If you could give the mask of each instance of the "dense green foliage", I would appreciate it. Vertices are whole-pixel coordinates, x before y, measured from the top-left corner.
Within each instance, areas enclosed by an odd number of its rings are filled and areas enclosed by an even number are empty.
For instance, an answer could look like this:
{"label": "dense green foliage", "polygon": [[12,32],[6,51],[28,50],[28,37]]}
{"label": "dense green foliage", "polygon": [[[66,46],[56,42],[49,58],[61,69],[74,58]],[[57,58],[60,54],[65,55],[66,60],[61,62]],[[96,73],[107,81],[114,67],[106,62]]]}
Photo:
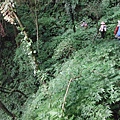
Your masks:
{"label": "dense green foliage", "polygon": [[[109,0],[100,0],[96,1],[101,5],[97,8],[94,0],[87,0],[87,6],[85,0],[80,1],[78,0],[73,0],[69,1],[65,0],[57,2],[53,0],[48,2],[44,1],[38,2],[37,6],[32,3],[22,2],[16,5],[16,11],[25,28],[21,28],[17,22],[17,36],[13,37],[15,33],[10,31],[14,31],[12,25],[6,24],[7,37],[1,38],[0,45],[0,58],[1,56],[0,65],[0,95],[1,93],[0,102],[1,100],[10,112],[15,114],[17,120],[118,120],[120,117],[120,110],[119,106],[120,102],[120,82],[119,84],[120,76],[120,41],[114,38],[113,32],[119,18],[120,14],[118,11],[119,5],[117,1]],[[101,39],[99,34],[97,32],[99,25],[102,20],[106,22],[107,26],[106,39]],[[6,113],[2,108],[0,114],[0,120],[12,120],[12,117]],[[88,24],[88,28],[82,28],[80,24],[82,20],[86,20]],[[24,38],[23,29],[27,32],[29,38]],[[39,28],[37,34],[37,23]],[[34,14],[35,10],[37,10],[37,14]],[[38,18],[37,21],[33,18]],[[82,15],[84,11],[85,15]],[[38,33],[38,39],[36,38]]]}

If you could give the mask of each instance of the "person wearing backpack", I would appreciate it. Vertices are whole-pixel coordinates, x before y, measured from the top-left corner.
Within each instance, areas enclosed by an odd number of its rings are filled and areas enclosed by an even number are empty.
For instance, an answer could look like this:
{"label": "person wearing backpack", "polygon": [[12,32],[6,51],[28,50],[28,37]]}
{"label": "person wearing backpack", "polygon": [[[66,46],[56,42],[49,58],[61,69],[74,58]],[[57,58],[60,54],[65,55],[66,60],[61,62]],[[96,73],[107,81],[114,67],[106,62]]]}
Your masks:
{"label": "person wearing backpack", "polygon": [[115,38],[116,38],[120,39],[120,20],[118,20],[118,24],[115,29],[114,32]]}
{"label": "person wearing backpack", "polygon": [[100,28],[99,29],[99,30],[101,34],[101,38],[105,39],[103,38],[105,38],[106,28],[105,22],[102,21],[101,24]]}

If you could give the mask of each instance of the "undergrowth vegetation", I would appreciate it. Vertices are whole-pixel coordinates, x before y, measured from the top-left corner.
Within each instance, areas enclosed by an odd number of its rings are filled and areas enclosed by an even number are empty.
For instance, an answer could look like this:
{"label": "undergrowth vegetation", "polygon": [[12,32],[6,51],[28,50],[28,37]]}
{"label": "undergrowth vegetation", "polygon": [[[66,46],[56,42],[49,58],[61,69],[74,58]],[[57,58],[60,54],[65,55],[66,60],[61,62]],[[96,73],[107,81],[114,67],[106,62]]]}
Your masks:
{"label": "undergrowth vegetation", "polygon": [[[27,106],[22,119],[31,120],[29,119],[40,120],[44,120],[42,119],[49,120],[79,120],[101,120],[105,119],[110,118],[112,119],[114,114],[114,109],[112,105],[115,104],[120,101],[120,92],[119,79],[120,81],[119,61],[120,57],[118,53],[120,52],[120,46],[119,41],[111,40],[100,40],[99,38],[99,41],[95,41],[90,44],[86,47],[79,50],[78,50],[71,55],[74,56],[62,64],[62,66],[58,68],[57,65],[55,68],[57,72],[53,73],[56,77],[49,82],[41,86],[37,92],[36,95],[32,95],[29,101],[33,100],[32,101],[30,105],[28,101],[26,102]],[[70,82],[70,87],[69,87],[65,101],[64,100],[65,94],[68,87],[69,82]],[[62,108],[63,103],[64,104],[64,108],[62,110]],[[70,81],[72,79],[71,83]],[[59,68],[59,73],[58,71]]]}
{"label": "undergrowth vegetation", "polygon": [[[109,11],[106,14],[102,13],[101,20],[99,17],[99,21],[91,20],[90,16],[82,16],[83,18],[85,17],[88,22],[88,28],[82,28],[77,20],[75,21],[75,28],[76,32],[74,32],[72,28],[73,26],[73,21],[67,22],[70,20],[69,11],[65,12],[61,4],[59,10],[57,11],[58,5],[54,6],[52,2],[51,5],[47,4],[41,8],[41,12],[38,16],[39,32],[38,30],[39,38],[37,42],[36,37],[36,30],[34,21],[32,17],[28,14],[32,8],[28,6],[24,9],[25,5],[19,6],[17,11],[22,21],[24,26],[26,26],[25,31],[28,31],[28,35],[31,39],[26,40],[21,30],[19,30],[14,42],[13,43],[8,40],[1,41],[1,50],[0,57],[2,58],[0,61],[1,64],[0,69],[0,92],[1,96],[0,100],[5,104],[10,111],[16,115],[16,120],[119,120],[120,116],[120,81],[120,41],[114,38],[113,32],[120,14],[117,12],[118,6],[107,8],[104,9]],[[99,23],[104,20],[106,22],[107,28],[106,39],[101,39],[99,34],[97,34],[97,27],[95,22]],[[5,112],[1,110],[0,115],[2,120],[12,120],[11,116],[7,116]],[[50,7],[50,11],[45,9]],[[107,1],[103,0],[103,4]],[[82,20],[81,16],[79,20]],[[55,7],[53,10],[53,6]],[[43,15],[43,11],[45,12]]]}

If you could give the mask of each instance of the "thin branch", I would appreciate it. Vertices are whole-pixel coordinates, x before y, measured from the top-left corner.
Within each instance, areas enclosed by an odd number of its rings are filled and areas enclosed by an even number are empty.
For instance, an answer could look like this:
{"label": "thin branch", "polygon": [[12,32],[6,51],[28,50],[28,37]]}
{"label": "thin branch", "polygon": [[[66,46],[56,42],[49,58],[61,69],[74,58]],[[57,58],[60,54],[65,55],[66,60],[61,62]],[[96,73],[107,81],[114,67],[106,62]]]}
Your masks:
{"label": "thin branch", "polygon": [[17,92],[21,94],[25,97],[28,98],[27,95],[26,95],[22,92],[19,90],[14,90],[10,93],[13,94],[11,93]]}
{"label": "thin branch", "polygon": [[68,83],[68,84],[65,95],[64,96],[62,107],[63,112],[64,110],[64,108],[67,96],[70,85],[73,80],[72,78],[71,78]]}
{"label": "thin branch", "polygon": [[13,94],[15,92],[17,92],[21,94],[26,98],[28,98],[27,95],[26,95],[22,92],[19,90],[12,90],[12,91],[6,88],[2,87],[0,87],[0,90],[1,92]]}
{"label": "thin branch", "polygon": [[9,111],[6,107],[2,102],[0,99],[0,108],[7,114],[12,117],[13,120],[15,119],[15,115]]}
{"label": "thin branch", "polygon": [[[14,15],[19,24],[21,28],[24,28],[21,22],[15,12],[13,12]],[[23,30],[23,32],[25,36],[25,38],[28,38],[28,36],[26,32],[26,31]]]}
{"label": "thin branch", "polygon": [[64,97],[62,107],[62,111],[66,110],[65,109],[65,104],[67,96],[70,86],[71,82],[76,79],[82,77],[80,76],[76,76],[78,77],[72,78],[70,79],[68,83],[66,91]]}
{"label": "thin branch", "polygon": [[37,6],[36,8],[37,4],[37,0],[35,0],[35,19],[36,31],[36,35],[37,45],[37,49],[39,55],[39,26],[38,19]]}

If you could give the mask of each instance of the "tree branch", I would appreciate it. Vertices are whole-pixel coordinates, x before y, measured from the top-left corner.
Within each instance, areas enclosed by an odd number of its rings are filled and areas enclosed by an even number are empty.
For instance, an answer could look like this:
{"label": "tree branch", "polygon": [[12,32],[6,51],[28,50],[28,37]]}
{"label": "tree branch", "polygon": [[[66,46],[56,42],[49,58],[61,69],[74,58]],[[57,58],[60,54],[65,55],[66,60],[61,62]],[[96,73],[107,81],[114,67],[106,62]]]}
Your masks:
{"label": "tree branch", "polygon": [[62,107],[62,111],[66,110],[65,109],[65,104],[67,96],[70,86],[71,82],[76,79],[81,77],[82,76],[78,76],[74,78],[72,78],[70,79],[68,83],[68,84],[65,95],[64,96]]}
{"label": "tree branch", "polygon": [[1,92],[13,94],[15,92],[17,92],[21,94],[26,98],[28,98],[27,95],[26,95],[22,92],[19,90],[12,90],[12,91],[6,88],[2,87],[0,87],[0,90]]}
{"label": "tree branch", "polygon": [[13,118],[13,120],[15,119],[15,115],[9,111],[1,101],[0,99],[0,108],[8,115]]}

